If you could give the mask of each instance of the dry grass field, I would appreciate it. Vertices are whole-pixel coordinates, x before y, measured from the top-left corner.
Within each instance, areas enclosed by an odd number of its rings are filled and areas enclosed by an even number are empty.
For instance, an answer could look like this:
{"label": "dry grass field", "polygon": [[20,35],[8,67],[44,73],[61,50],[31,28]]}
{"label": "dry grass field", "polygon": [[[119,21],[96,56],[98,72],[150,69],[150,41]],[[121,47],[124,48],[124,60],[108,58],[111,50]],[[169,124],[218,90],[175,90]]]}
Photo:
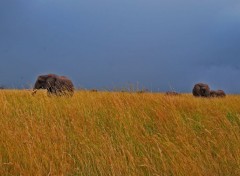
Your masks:
{"label": "dry grass field", "polygon": [[82,175],[86,176],[105,175],[125,176],[130,175],[167,175],[189,175],[193,176],[198,175],[210,176],[219,175],[225,176],[240,175],[240,95],[230,95],[225,98],[195,98],[189,94],[178,96],[168,96],[158,93],[131,93],[78,91],[72,98],[62,97],[48,97],[44,91],[32,96],[29,91],[17,90],[1,90],[0,96],[0,175],[6,176],[29,175],[39,176],[48,175],[65,175],[69,176]]}

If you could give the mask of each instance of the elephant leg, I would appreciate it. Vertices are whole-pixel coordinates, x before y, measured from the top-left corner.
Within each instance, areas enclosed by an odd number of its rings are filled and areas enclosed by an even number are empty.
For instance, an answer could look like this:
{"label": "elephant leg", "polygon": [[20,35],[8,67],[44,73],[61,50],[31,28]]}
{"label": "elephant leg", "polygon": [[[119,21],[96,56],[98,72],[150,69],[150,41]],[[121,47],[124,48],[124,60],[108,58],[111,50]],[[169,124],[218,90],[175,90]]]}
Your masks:
{"label": "elephant leg", "polygon": [[55,88],[54,87],[50,87],[47,89],[48,95],[54,95],[55,94],[56,96],[57,93]]}

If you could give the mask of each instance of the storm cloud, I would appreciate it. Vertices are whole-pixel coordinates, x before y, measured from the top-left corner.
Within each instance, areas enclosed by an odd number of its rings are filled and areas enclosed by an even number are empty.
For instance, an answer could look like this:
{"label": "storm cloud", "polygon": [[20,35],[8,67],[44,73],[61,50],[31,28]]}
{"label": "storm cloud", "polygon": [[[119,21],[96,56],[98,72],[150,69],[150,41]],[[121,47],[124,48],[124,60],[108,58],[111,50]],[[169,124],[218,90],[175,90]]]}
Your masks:
{"label": "storm cloud", "polygon": [[240,93],[240,81],[237,80],[240,74],[240,2],[235,0],[204,0],[200,1],[184,0],[124,0],[120,1],[114,0],[104,0],[100,1],[94,0],[37,0],[33,1],[19,0],[1,0],[0,5],[0,85],[5,85],[13,87],[19,87],[32,84],[38,74],[55,73],[70,76],[76,85],[87,88],[106,88],[123,87],[129,84],[138,84],[154,91],[165,91],[171,89],[181,92],[190,92],[195,82],[205,82],[215,89],[224,89],[228,93]]}

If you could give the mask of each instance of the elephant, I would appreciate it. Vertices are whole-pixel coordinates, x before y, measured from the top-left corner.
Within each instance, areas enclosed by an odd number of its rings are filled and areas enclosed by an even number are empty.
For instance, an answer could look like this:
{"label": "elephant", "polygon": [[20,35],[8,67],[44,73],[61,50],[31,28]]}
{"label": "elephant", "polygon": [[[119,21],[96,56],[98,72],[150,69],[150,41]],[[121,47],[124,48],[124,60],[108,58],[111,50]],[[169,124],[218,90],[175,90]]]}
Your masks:
{"label": "elephant", "polygon": [[59,96],[64,95],[72,96],[74,93],[74,86],[71,80],[68,78],[64,76],[59,76],[55,74],[49,74],[45,75],[42,75],[38,76],[38,77],[33,88],[33,96],[37,91],[39,89],[47,89],[48,96],[49,95],[55,95]]}
{"label": "elephant", "polygon": [[196,85],[195,83],[193,90],[192,89],[192,94],[197,97],[209,97],[210,95],[210,89],[208,85],[203,83],[197,83]]}
{"label": "elephant", "polygon": [[174,96],[180,95],[180,93],[173,91],[167,91],[165,94],[165,95]]}
{"label": "elephant", "polygon": [[226,93],[222,90],[215,90],[217,91],[211,90],[210,93],[210,97],[225,97],[226,95]]}

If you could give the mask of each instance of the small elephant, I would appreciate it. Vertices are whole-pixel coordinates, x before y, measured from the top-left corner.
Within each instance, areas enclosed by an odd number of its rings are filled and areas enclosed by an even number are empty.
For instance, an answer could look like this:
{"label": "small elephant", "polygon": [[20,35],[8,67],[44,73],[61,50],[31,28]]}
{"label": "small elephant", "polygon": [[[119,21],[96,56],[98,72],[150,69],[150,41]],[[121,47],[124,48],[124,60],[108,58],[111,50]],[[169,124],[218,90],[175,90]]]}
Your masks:
{"label": "small elephant", "polygon": [[210,93],[210,97],[225,97],[226,95],[226,93],[222,90],[216,90],[218,91],[211,90]]}
{"label": "small elephant", "polygon": [[192,94],[197,97],[209,97],[210,95],[210,89],[208,85],[203,83],[197,83],[199,84],[195,84],[193,90],[192,89]]}
{"label": "small elephant", "polygon": [[38,77],[34,86],[33,91],[33,96],[37,91],[39,89],[47,89],[48,95],[56,95],[60,96],[63,95],[67,95],[72,96],[74,92],[74,86],[71,80],[68,78],[64,76],[60,76],[53,74],[49,74],[47,75],[42,75],[38,76]]}
{"label": "small elephant", "polygon": [[181,94],[175,91],[167,91],[165,94],[165,95],[174,96],[180,95]]}

